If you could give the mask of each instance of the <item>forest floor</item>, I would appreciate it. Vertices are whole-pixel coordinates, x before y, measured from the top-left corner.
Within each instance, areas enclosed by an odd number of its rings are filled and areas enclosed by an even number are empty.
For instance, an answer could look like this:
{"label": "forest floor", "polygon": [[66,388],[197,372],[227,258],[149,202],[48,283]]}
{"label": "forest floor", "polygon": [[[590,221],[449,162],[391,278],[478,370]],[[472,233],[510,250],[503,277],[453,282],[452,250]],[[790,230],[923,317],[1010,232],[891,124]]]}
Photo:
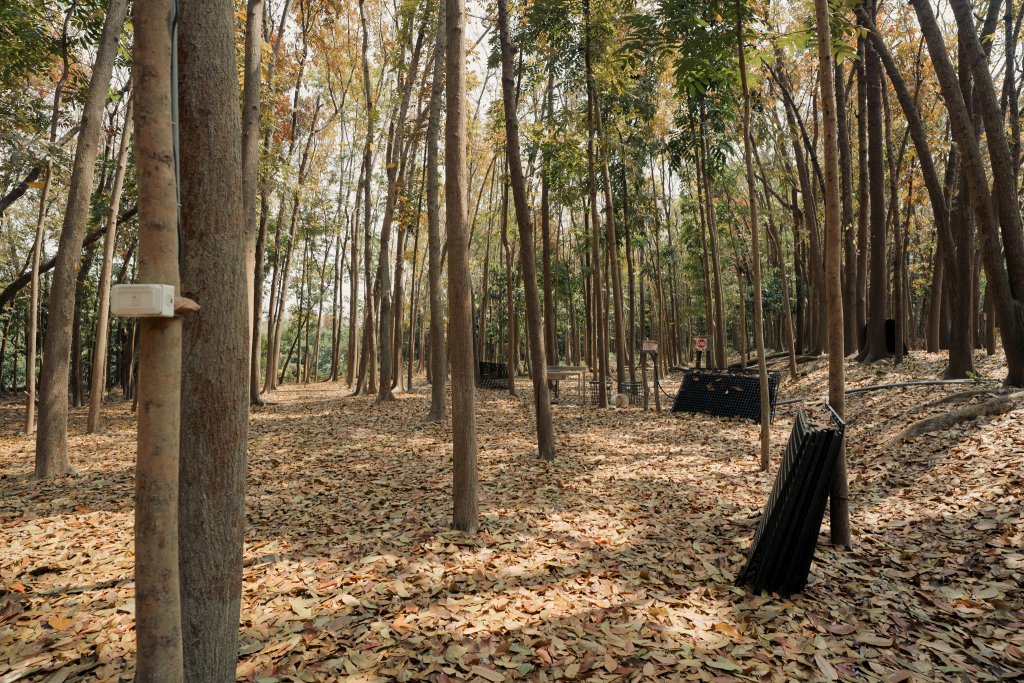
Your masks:
{"label": "forest floor", "polygon": [[[733,586],[774,477],[759,471],[757,426],[702,416],[555,406],[558,460],[543,463],[534,456],[528,381],[522,380],[518,399],[490,389],[477,394],[482,529],[476,537],[450,531],[451,452],[449,427],[424,423],[430,397],[426,386],[386,406],[350,396],[338,385],[286,386],[252,416],[239,679],[244,681],[779,680],[980,681],[1024,677],[1024,407],[890,446],[885,443],[915,419],[981,398],[929,408],[925,403],[964,387],[929,387],[866,393],[848,398],[848,451],[854,548],[846,553],[828,546],[827,517],[807,590],[787,600]],[[103,435],[84,436],[85,411],[72,411],[70,448],[83,477],[47,483],[31,482],[33,440],[17,434],[21,407],[11,400],[0,407],[0,681],[132,680],[134,672],[132,510],[135,425],[125,402],[110,405]],[[848,369],[849,386],[936,377],[942,358],[918,353],[896,370],[890,362]],[[796,385],[784,379],[781,396],[822,398],[826,384],[824,364],[817,363]],[[777,468],[794,413],[781,408],[773,429],[773,470]],[[979,373],[992,377],[1003,373],[992,360],[979,357]]]}

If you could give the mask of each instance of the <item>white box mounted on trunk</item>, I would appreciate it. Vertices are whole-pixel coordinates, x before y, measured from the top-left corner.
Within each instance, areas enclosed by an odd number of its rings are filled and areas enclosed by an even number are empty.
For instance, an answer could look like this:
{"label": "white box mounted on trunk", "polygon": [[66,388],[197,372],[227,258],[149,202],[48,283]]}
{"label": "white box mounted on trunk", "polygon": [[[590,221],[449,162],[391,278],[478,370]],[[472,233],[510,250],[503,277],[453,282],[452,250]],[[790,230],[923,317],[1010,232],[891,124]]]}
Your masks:
{"label": "white box mounted on trunk", "polygon": [[174,302],[175,296],[174,287],[169,285],[149,284],[113,285],[110,294],[110,310],[112,314],[127,317],[174,317]]}

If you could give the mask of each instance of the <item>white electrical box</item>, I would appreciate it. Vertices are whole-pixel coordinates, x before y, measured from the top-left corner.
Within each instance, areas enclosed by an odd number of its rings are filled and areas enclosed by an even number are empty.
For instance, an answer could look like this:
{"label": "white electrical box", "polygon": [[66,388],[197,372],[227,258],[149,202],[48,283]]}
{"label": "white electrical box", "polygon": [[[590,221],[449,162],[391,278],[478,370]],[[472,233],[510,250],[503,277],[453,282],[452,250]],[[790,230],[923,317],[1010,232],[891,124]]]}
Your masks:
{"label": "white electrical box", "polygon": [[116,285],[111,288],[110,297],[110,310],[113,315],[129,317],[174,317],[174,302],[175,296],[174,287],[170,285],[148,284],[133,284],[131,285]]}

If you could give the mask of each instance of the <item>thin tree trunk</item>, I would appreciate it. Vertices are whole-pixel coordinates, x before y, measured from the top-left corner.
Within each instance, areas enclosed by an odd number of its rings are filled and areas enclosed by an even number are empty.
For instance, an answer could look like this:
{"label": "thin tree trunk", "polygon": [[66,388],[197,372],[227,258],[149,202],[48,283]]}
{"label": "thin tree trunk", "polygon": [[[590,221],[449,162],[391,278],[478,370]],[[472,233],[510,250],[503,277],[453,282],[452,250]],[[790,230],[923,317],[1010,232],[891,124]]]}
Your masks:
{"label": "thin tree trunk", "polygon": [[870,208],[870,281],[867,316],[867,330],[865,344],[859,358],[864,362],[871,362],[888,357],[885,329],[887,317],[887,286],[888,282],[886,253],[887,233],[885,206],[885,187],[882,87],[880,61],[876,50],[869,44],[866,48],[865,74],[866,82],[868,126],[868,164]]}
{"label": "thin tree trunk", "polygon": [[868,158],[868,128],[867,81],[864,64],[866,60],[867,41],[862,35],[858,40],[858,59],[856,65],[858,96],[858,194],[856,284],[855,307],[856,322],[855,327],[858,341],[857,348],[863,353],[866,337],[863,333],[867,323],[867,270],[869,245],[868,240],[868,230],[870,207],[870,198]]}
{"label": "thin tree trunk", "polygon": [[[826,260],[826,295],[828,303],[829,403],[841,419],[844,414],[845,383],[843,310],[842,305],[841,257],[842,240],[841,230],[836,103],[834,97],[831,33],[829,27],[829,9],[827,0],[815,0],[817,48],[819,65],[819,78],[824,128],[824,183],[826,210],[825,256]],[[830,529],[832,544],[849,548],[851,543],[845,449],[841,449],[830,491]]]}
{"label": "thin tree trunk", "polygon": [[584,0],[585,24],[585,42],[584,51],[587,85],[587,111],[588,133],[587,151],[591,249],[592,292],[593,302],[593,319],[596,343],[594,347],[596,357],[598,389],[598,407],[605,409],[608,405],[606,379],[608,374],[607,341],[607,318],[603,311],[603,304],[598,212],[597,205],[596,156],[595,144],[596,130],[596,106],[595,87],[591,62],[591,33],[590,4],[589,0]]}
{"label": "thin tree trunk", "polygon": [[526,305],[526,323],[529,345],[530,363],[534,392],[535,414],[539,456],[545,460],[553,460],[556,454],[547,375],[547,361],[544,347],[540,299],[538,289],[532,226],[521,159],[517,110],[513,74],[513,47],[509,33],[507,8],[505,0],[498,0],[498,17],[502,63],[502,78],[508,163],[519,231],[520,259],[523,275]]}
{"label": "thin tree trunk", "polygon": [[477,474],[477,454],[475,412],[475,391],[473,361],[473,323],[467,206],[466,157],[466,16],[464,0],[444,0],[447,4],[445,21],[446,39],[446,102],[445,167],[446,226],[450,253],[448,285],[450,338],[452,378],[453,490],[453,527],[458,530],[475,533],[478,527]]}
{"label": "thin tree trunk", "polygon": [[[747,82],[742,17],[743,5],[737,0],[737,30],[739,65],[743,98],[744,159],[746,168],[748,197],[752,240],[752,266],[754,297],[754,312],[755,342],[758,366],[760,395],[760,442],[761,448],[760,459],[761,469],[767,472],[770,468],[770,444],[771,410],[767,368],[764,344],[764,331],[760,253],[760,242],[754,168],[751,150],[753,146],[751,131],[750,97]],[[746,349],[746,337],[742,343]],[[841,297],[841,293],[835,293]]]}
{"label": "thin tree trunk", "polygon": [[119,37],[124,26],[127,6],[126,0],[111,0],[104,23],[96,59],[83,106],[82,120],[69,189],[67,206],[60,238],[48,304],[48,321],[40,383],[40,405],[36,447],[35,478],[46,479],[74,472],[67,455],[68,378],[75,286],[87,225],[103,110],[106,103]]}
{"label": "thin tree trunk", "polygon": [[506,297],[505,308],[507,327],[505,340],[507,375],[507,384],[510,395],[515,396],[516,392],[515,378],[516,380],[515,341],[514,277],[513,273],[514,259],[508,236],[508,226],[509,182],[505,180],[502,186],[501,194],[502,198],[501,203],[500,225],[501,241],[505,264],[505,281]]}
{"label": "thin tree trunk", "polygon": [[[27,394],[24,427],[25,434],[32,434],[35,430],[36,390],[36,376],[40,281],[41,274],[40,265],[45,219],[49,204],[49,193],[52,176],[53,163],[51,155],[47,155],[42,173],[43,177],[43,184],[40,195],[31,260],[31,289],[29,307],[29,321],[26,339],[26,388]],[[63,68],[54,89],[49,138],[50,146],[55,143],[63,93],[69,74],[69,49],[68,34],[70,21],[77,7],[77,2],[72,2],[65,16],[62,28],[61,45]]]}
{"label": "thin tree trunk", "polygon": [[108,210],[103,259],[100,276],[98,297],[99,305],[96,328],[96,337],[91,385],[87,432],[94,433],[100,428],[100,414],[106,387],[109,321],[109,298],[113,260],[116,238],[117,217],[119,210],[128,158],[129,144],[132,130],[133,102],[129,98],[125,114],[125,120],[121,135],[114,181]]}
{"label": "thin tree trunk", "polygon": [[262,316],[263,244],[265,237],[265,221],[257,218],[256,211],[259,180],[260,109],[262,26],[265,0],[247,0],[246,26],[243,69],[244,77],[242,100],[242,169],[243,217],[248,231],[251,220],[259,220],[258,229],[253,231],[247,250],[247,261],[250,361],[249,395],[251,404],[261,404],[259,393],[259,353],[260,335],[259,328]]}
{"label": "thin tree trunk", "polygon": [[428,121],[426,145],[426,179],[428,238],[428,285],[429,289],[431,404],[427,420],[433,422],[444,421],[447,412],[445,387],[447,378],[444,310],[441,299],[441,260],[438,144],[444,83],[446,44],[446,16],[447,0],[441,0],[439,4]]}

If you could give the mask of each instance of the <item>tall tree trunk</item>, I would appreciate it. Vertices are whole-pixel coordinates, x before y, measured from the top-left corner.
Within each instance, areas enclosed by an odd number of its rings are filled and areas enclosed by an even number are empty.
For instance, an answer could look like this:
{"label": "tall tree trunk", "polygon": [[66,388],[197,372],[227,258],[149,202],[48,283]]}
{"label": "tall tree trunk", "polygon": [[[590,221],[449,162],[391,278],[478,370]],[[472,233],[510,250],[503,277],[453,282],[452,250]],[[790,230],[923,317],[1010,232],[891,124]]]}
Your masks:
{"label": "tall tree trunk", "polygon": [[[939,178],[930,149],[926,131],[914,99],[872,20],[863,9],[859,7],[858,14],[862,25],[868,28],[867,36],[886,71],[905,116],[908,131],[914,144],[932,209],[937,236],[936,259],[933,274],[932,299],[933,314],[929,316],[929,350],[938,351],[941,312],[943,297],[947,296],[960,303],[968,282],[972,263],[960,263],[958,255],[961,245],[972,253],[974,240],[970,224],[970,209],[964,204],[967,199],[962,181],[954,197],[953,212],[949,210],[946,188],[954,185],[959,174],[960,156],[955,150],[949,154],[945,183]],[[948,362],[944,377],[963,378],[974,371],[969,330],[965,327],[951,330]],[[970,311],[969,303],[963,306],[965,314]]]}
{"label": "tall tree trunk", "polygon": [[876,50],[869,44],[866,48],[865,74],[866,84],[868,127],[868,162],[870,205],[870,280],[867,316],[867,330],[865,344],[859,359],[868,363],[888,357],[886,337],[888,271],[886,258],[887,232],[885,206],[885,185],[882,88],[880,61]]}
{"label": "tall tree trunk", "polygon": [[256,220],[257,193],[259,182],[259,156],[262,27],[265,0],[247,0],[245,44],[244,51],[242,106],[242,172],[243,218],[247,232],[251,230],[250,242],[247,248],[247,262],[250,360],[249,394],[251,403],[257,405],[261,403],[259,392],[259,354],[260,334],[258,330],[261,321],[262,311],[263,263],[257,264],[257,256],[262,262],[262,241],[265,237],[265,222],[261,220],[252,231],[252,221]]}
{"label": "tall tree trunk", "polygon": [[91,383],[89,411],[87,425],[88,434],[96,432],[100,425],[100,414],[106,387],[109,323],[109,298],[113,260],[116,238],[117,217],[119,212],[132,129],[133,103],[129,98],[126,109],[125,118],[120,140],[115,174],[108,211],[104,247],[104,253],[100,276],[98,297],[99,307],[96,326],[96,336]]}
{"label": "tall tree trunk", "polygon": [[612,302],[614,306],[615,324],[615,345],[617,390],[621,392],[626,379],[625,370],[625,345],[623,293],[621,283],[621,269],[618,254],[613,197],[611,186],[611,175],[609,165],[610,145],[604,131],[600,95],[596,87],[596,83],[592,83],[593,95],[593,106],[596,129],[601,151],[602,181],[605,206],[606,250],[608,254],[608,278],[612,293]]}
{"label": "tall tree trunk", "polygon": [[86,284],[95,254],[96,248],[95,243],[87,248],[82,256],[76,280],[72,332],[71,359],[71,370],[70,374],[71,386],[71,406],[77,408],[83,406],[84,394],[83,367],[82,358],[83,349],[82,336],[82,328],[83,306]]}
{"label": "tall tree trunk", "polygon": [[[912,0],[935,70],[949,115],[953,134],[964,160],[965,175],[970,191],[982,238],[983,260],[987,276],[992,283],[993,297],[1008,367],[1007,385],[1024,386],[1024,303],[1017,292],[1024,291],[1024,282],[1016,284],[1012,268],[1024,268],[1024,263],[1012,263],[1013,251],[1007,247],[1005,262],[1001,253],[999,222],[985,173],[985,166],[973,124],[931,6],[923,0]],[[973,23],[961,22],[958,14],[958,23],[963,41],[971,45],[977,42]],[[1002,233],[1004,245],[1023,238],[1020,234],[1012,235],[1013,216],[1000,216],[1010,224],[1004,225]],[[1001,131],[988,130],[990,143],[997,145]],[[1012,179],[1009,187],[1002,187],[1001,191],[1013,191]],[[984,111],[987,97],[979,104]],[[993,158],[993,170],[1000,165]]]}
{"label": "tall tree trunk", "polygon": [[604,408],[608,406],[606,379],[608,374],[607,341],[607,318],[603,311],[603,306],[598,209],[597,204],[596,157],[595,143],[596,131],[596,110],[595,85],[593,81],[591,51],[590,0],[584,0],[585,22],[585,42],[584,51],[587,85],[587,112],[588,134],[587,150],[590,232],[591,237],[590,256],[592,277],[593,319],[596,343],[594,347],[596,358],[598,390],[598,407]]}
{"label": "tall tree trunk", "polygon": [[450,254],[448,283],[450,340],[452,376],[453,492],[453,525],[455,529],[475,533],[478,527],[477,474],[477,454],[475,412],[475,391],[473,363],[473,322],[467,205],[466,158],[466,16],[464,0],[444,0],[447,4],[445,21],[446,39],[446,103],[445,168],[446,227]]}
{"label": "tall tree trunk", "polygon": [[44,479],[74,472],[67,455],[68,375],[76,279],[87,225],[103,110],[105,106],[120,34],[124,26],[127,0],[111,0],[104,23],[95,63],[83,106],[80,130],[69,189],[67,206],[56,257],[56,262],[48,304],[48,321],[40,383],[40,405],[36,447],[35,478]]}
{"label": "tall tree trunk", "polygon": [[516,96],[513,69],[513,49],[508,24],[508,15],[505,0],[498,0],[498,19],[501,48],[502,78],[506,136],[506,152],[519,232],[520,260],[523,276],[526,305],[526,323],[529,345],[530,363],[534,392],[535,414],[539,456],[545,460],[553,460],[556,454],[547,375],[547,360],[543,342],[542,318],[537,281],[536,263],[533,239],[533,225],[527,200],[526,184],[521,159]]}
{"label": "tall tree trunk", "polygon": [[[760,245],[755,177],[752,155],[752,147],[750,97],[747,82],[744,39],[742,17],[743,5],[737,0],[737,33],[739,64],[743,102],[744,153],[747,180],[748,202],[752,240],[752,260],[755,342],[758,366],[760,395],[760,442],[761,448],[760,461],[761,469],[767,472],[770,468],[770,444],[771,408],[764,340],[764,331]],[[742,344],[746,347],[745,337]],[[836,292],[837,296],[841,296],[841,292]]]}
{"label": "tall tree trunk", "polygon": [[431,404],[427,420],[433,422],[442,422],[447,414],[445,385],[447,377],[444,309],[441,298],[441,259],[438,145],[440,133],[443,98],[446,45],[446,14],[447,0],[441,0],[439,4],[432,70],[433,68],[426,141],[426,180],[428,239],[428,277],[429,299],[429,343],[431,386]]}
{"label": "tall tree trunk", "polygon": [[636,298],[634,260],[632,237],[633,228],[630,221],[629,192],[625,150],[620,137],[620,146],[622,151],[623,213],[627,267],[627,277],[629,297],[628,331],[627,338],[628,360],[631,384],[636,382],[636,362],[635,355],[637,347],[636,338],[636,319],[635,310]]}
{"label": "tall tree trunk", "polygon": [[[179,471],[179,438],[181,395],[182,317],[141,319],[140,391],[135,491],[136,680],[148,683],[177,683],[184,680],[183,668],[178,539]],[[134,5],[133,77],[135,84],[136,157],[139,217],[139,276],[142,281],[179,287],[179,250],[178,217],[170,100],[172,39],[168,18],[173,12],[174,0],[158,0]]]}
{"label": "tall tree trunk", "polygon": [[868,230],[870,207],[870,200],[868,156],[868,127],[867,82],[865,66],[867,47],[867,41],[862,35],[858,40],[858,59],[856,65],[858,100],[857,128],[858,134],[858,196],[856,285],[855,306],[856,323],[855,330],[858,340],[857,349],[863,353],[866,339],[863,335],[867,322],[867,294]]}
{"label": "tall tree trunk", "polygon": [[179,534],[185,680],[225,682],[234,678],[237,661],[242,578],[249,395],[249,324],[247,256],[251,241],[243,214],[242,131],[232,3],[224,1],[180,0],[179,78],[181,153],[181,229],[186,250],[182,273],[183,291],[203,307],[184,321],[182,347],[189,350],[182,360],[181,440]]}
{"label": "tall tree trunk", "polygon": [[[418,67],[418,63],[423,37],[422,27],[414,45],[405,85],[399,86],[402,92],[400,105],[393,131],[389,138],[385,155],[387,183],[387,193],[381,230],[379,256],[375,287],[379,284],[380,299],[378,313],[380,353],[379,367],[380,379],[377,397],[378,402],[395,400],[392,391],[394,348],[394,328],[401,317],[392,312],[392,302],[390,260],[390,236],[400,188],[403,179],[398,176],[405,171],[404,158],[400,159],[404,138],[405,121]],[[365,41],[366,37],[365,17],[363,13],[364,0],[360,1],[360,9]],[[403,258],[400,252],[395,259]],[[400,311],[400,306],[395,302]]]}
{"label": "tall tree trunk", "polygon": [[508,217],[509,183],[506,179],[502,184],[501,197],[500,227],[502,250],[504,255],[505,271],[505,284],[506,296],[505,309],[507,325],[505,341],[507,374],[507,384],[510,395],[516,396],[516,386],[515,382],[517,371],[515,356],[516,342],[515,327],[514,286],[515,278],[513,274],[514,264],[514,259],[508,235]]}
{"label": "tall tree trunk", "polygon": [[[359,287],[360,269],[359,246],[361,206],[363,199],[366,168],[365,163],[361,165],[359,180],[357,184],[356,198],[351,219],[352,240],[350,253],[349,282],[349,336],[347,352],[346,385],[351,388],[355,380],[355,374],[357,359],[361,351],[359,343]],[[364,302],[364,308],[369,307]]]}
{"label": "tall tree trunk", "polygon": [[839,155],[839,169],[841,180],[841,208],[844,263],[842,295],[844,312],[844,351],[848,352],[856,347],[857,335],[855,311],[856,283],[856,255],[854,225],[853,192],[853,166],[849,124],[847,113],[847,93],[843,66],[840,62],[835,65],[834,81]]}
{"label": "tall tree trunk", "polygon": [[[841,230],[836,101],[834,97],[831,33],[829,27],[829,9],[827,0],[815,0],[817,46],[824,133],[824,183],[826,210],[825,254],[826,262],[826,295],[828,303],[829,402],[840,418],[844,415],[845,386],[843,309],[842,304],[841,259],[842,240]],[[845,452],[841,450],[830,490],[830,532],[833,545],[848,547],[851,545]]]}
{"label": "tall tree trunk", "polygon": [[[548,362],[557,365],[559,361],[555,314],[554,291],[551,271],[552,251],[552,239],[550,221],[550,199],[549,176],[553,171],[550,166],[550,152],[543,152],[541,175],[541,227],[544,326],[545,354]],[[554,70],[552,64],[548,70],[547,99],[545,108],[546,126],[553,126],[553,108],[554,96],[553,92]]]}
{"label": "tall tree trunk", "polygon": [[[40,263],[43,244],[45,219],[49,205],[49,193],[52,176],[53,163],[51,155],[47,155],[42,173],[43,177],[43,185],[40,194],[31,259],[31,289],[29,305],[29,321],[26,339],[26,390],[27,394],[24,427],[25,434],[32,434],[35,430],[36,392],[36,377],[40,282],[41,272]],[[68,35],[70,22],[77,7],[77,2],[72,2],[66,13],[62,27],[61,48],[63,68],[54,89],[49,136],[49,144],[53,145],[56,138],[63,92],[70,73],[69,64],[69,44]],[[9,206],[9,201],[4,207]]]}

